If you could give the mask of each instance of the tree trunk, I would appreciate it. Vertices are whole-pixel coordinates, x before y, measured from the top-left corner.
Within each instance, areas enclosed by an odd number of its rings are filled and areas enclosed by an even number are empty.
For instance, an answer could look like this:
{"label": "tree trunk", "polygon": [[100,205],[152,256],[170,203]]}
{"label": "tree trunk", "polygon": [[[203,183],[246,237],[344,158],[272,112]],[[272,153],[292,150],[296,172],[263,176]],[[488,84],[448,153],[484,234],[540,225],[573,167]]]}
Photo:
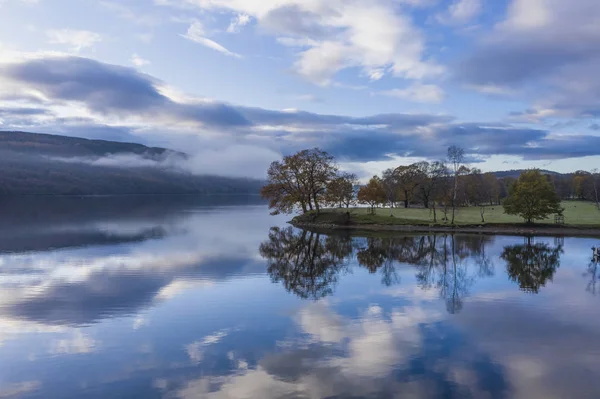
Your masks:
{"label": "tree trunk", "polygon": [[437,218],[436,211],[435,200],[432,205],[433,215],[434,219],[433,222],[436,223],[437,223]]}
{"label": "tree trunk", "polygon": [[451,224],[454,225],[455,219],[456,198],[457,194],[458,176],[458,171],[456,170],[455,169],[454,180],[454,184],[452,202],[452,217]]}

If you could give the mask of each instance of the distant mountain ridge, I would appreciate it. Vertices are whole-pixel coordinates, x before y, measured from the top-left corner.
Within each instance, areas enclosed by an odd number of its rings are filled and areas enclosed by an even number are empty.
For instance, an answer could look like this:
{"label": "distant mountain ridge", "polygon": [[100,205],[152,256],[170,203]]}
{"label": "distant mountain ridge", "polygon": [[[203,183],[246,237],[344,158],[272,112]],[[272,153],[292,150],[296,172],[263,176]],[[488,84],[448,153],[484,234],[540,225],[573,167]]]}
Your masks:
{"label": "distant mountain ridge", "polygon": [[[258,194],[263,181],[249,178],[236,178],[208,175],[194,175],[184,168],[166,167],[165,160],[171,165],[183,164],[188,158],[188,154],[164,148],[145,146],[141,144],[88,139],[56,135],[32,133],[17,131],[0,131],[0,195],[73,195],[148,194]],[[132,161],[141,166],[119,165],[121,159]]]}
{"label": "distant mountain ridge", "polygon": [[[518,178],[522,173],[527,171],[529,169],[518,169],[516,170],[499,171],[491,172],[498,178],[504,178],[509,177],[514,178]],[[540,172],[545,175],[557,176],[568,175],[570,174],[563,174],[558,172],[547,170],[541,169]]]}

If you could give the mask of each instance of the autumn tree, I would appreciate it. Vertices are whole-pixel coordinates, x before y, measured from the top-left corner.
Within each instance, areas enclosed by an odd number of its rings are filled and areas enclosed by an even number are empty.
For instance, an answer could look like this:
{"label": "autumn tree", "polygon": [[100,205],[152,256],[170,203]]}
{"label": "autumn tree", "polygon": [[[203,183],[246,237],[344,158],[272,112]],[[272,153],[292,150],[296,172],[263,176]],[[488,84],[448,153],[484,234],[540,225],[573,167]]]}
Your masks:
{"label": "autumn tree", "polygon": [[454,145],[448,148],[448,160],[450,164],[452,173],[453,184],[451,200],[452,211],[451,224],[454,224],[455,220],[455,213],[457,204],[458,180],[460,175],[464,169],[464,149],[463,149]]}
{"label": "autumn tree", "polygon": [[516,183],[512,186],[510,194],[503,204],[506,213],[508,214],[521,216],[527,223],[532,223],[536,220],[542,220],[546,218],[551,214],[561,214],[563,210],[560,205],[560,200],[554,188],[545,176],[541,174],[539,170],[533,169],[522,173]]}
{"label": "autumn tree", "polygon": [[304,213],[310,210],[319,210],[328,184],[337,175],[337,167],[332,156],[314,147],[314,149],[304,150],[293,155],[285,156],[282,161],[276,161],[271,164],[267,173],[267,184],[261,189],[261,196],[269,201],[269,208],[273,210],[272,214],[291,213],[298,208]]}
{"label": "autumn tree", "polygon": [[380,204],[385,203],[386,199],[386,196],[382,181],[379,177],[373,176],[370,180],[367,185],[361,187],[357,195],[357,198],[359,202],[369,205],[371,214],[375,214],[375,207]]}
{"label": "autumn tree", "polygon": [[357,183],[357,178],[355,174],[347,173],[341,173],[330,181],[327,185],[326,189],[325,198],[326,203],[332,206],[337,206],[340,208],[344,207],[349,208],[349,206],[353,204],[355,200],[354,187]]}

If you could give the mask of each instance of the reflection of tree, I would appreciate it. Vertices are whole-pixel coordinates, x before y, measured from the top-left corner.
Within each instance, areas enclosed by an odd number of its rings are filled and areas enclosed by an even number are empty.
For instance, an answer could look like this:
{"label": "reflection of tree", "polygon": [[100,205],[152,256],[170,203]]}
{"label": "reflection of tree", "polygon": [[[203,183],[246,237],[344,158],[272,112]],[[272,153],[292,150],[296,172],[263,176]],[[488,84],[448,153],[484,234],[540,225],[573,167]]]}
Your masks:
{"label": "reflection of tree", "polygon": [[[474,283],[476,277],[488,277],[494,274],[493,264],[485,251],[485,246],[493,240],[493,236],[464,236],[447,235],[443,236],[432,236],[424,237],[423,243],[419,252],[421,256],[416,263],[418,267],[417,280],[423,289],[437,288],[440,292],[440,297],[444,298],[448,312],[453,314],[461,311],[463,304],[463,300],[468,294],[470,286]],[[475,273],[468,272],[471,264],[477,266]]]}
{"label": "reflection of tree", "polygon": [[523,245],[506,246],[500,257],[507,262],[507,273],[512,280],[519,283],[520,288],[524,291],[534,293],[538,293],[540,288],[544,286],[549,279],[551,281],[553,276],[560,264],[560,256],[563,251],[561,244],[553,248],[545,243],[534,243],[532,238],[528,237],[527,242]]}
{"label": "reflection of tree", "polygon": [[588,269],[584,276],[589,276],[589,280],[590,279],[586,288],[586,291],[590,292],[592,295],[596,295],[596,285],[598,278],[598,266],[600,261],[600,257],[598,255],[594,254],[588,266]]}
{"label": "reflection of tree", "polygon": [[283,282],[286,289],[302,298],[318,299],[329,295],[333,292],[332,287],[336,283],[339,272],[345,267],[347,257],[352,254],[352,244],[350,238],[335,236],[323,236],[317,233],[305,231],[296,233],[292,227],[282,229],[275,227],[270,229],[269,240],[260,245],[260,253],[268,261],[268,269],[273,282]]}
{"label": "reflection of tree", "polygon": [[387,238],[368,238],[366,247],[358,249],[356,255],[358,263],[362,266],[368,269],[370,273],[375,273],[380,269],[382,276],[382,282],[386,287],[399,282],[394,263],[398,247],[395,239]]}
{"label": "reflection of tree", "polygon": [[493,236],[456,236],[452,235],[438,236],[417,236],[409,235],[389,237],[350,238],[335,235],[325,236],[315,232],[303,231],[299,232],[289,228],[284,229],[272,228],[268,240],[260,246],[260,254],[267,259],[269,271],[274,282],[283,282],[287,290],[293,292],[302,298],[318,299],[331,294],[333,285],[337,282],[339,273],[345,269],[348,260],[356,249],[357,262],[371,273],[381,273],[382,284],[389,286],[400,281],[396,269],[398,264],[409,264],[417,267],[416,278],[422,289],[439,289],[440,297],[446,301],[447,310],[451,313],[458,313],[462,308],[463,302],[476,278],[491,276],[494,272],[494,267],[485,250],[485,246],[493,240]]}

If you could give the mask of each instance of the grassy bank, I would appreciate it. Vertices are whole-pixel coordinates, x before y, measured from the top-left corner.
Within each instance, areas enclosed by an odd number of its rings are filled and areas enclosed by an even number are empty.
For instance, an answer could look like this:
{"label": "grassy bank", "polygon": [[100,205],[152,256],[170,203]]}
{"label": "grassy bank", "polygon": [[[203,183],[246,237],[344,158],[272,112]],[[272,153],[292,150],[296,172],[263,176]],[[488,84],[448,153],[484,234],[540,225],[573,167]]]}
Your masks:
{"label": "grassy bank", "polygon": [[481,223],[480,207],[459,208],[457,212],[455,226],[442,222],[443,213],[438,210],[438,222],[434,223],[432,214],[429,209],[415,208],[378,208],[373,216],[367,208],[335,209],[322,210],[319,214],[312,212],[295,217],[291,223],[298,226],[317,226],[333,228],[348,228],[372,230],[412,230],[445,231],[453,229],[459,229],[471,232],[483,231],[494,232],[540,233],[544,231],[555,233],[577,234],[578,230],[590,231],[595,234],[600,231],[600,213],[593,202],[566,201],[561,204],[565,209],[565,226],[555,225],[553,217],[539,222],[534,225],[527,225],[519,217],[505,214],[502,206],[494,206],[486,207],[485,218],[485,223]]}

